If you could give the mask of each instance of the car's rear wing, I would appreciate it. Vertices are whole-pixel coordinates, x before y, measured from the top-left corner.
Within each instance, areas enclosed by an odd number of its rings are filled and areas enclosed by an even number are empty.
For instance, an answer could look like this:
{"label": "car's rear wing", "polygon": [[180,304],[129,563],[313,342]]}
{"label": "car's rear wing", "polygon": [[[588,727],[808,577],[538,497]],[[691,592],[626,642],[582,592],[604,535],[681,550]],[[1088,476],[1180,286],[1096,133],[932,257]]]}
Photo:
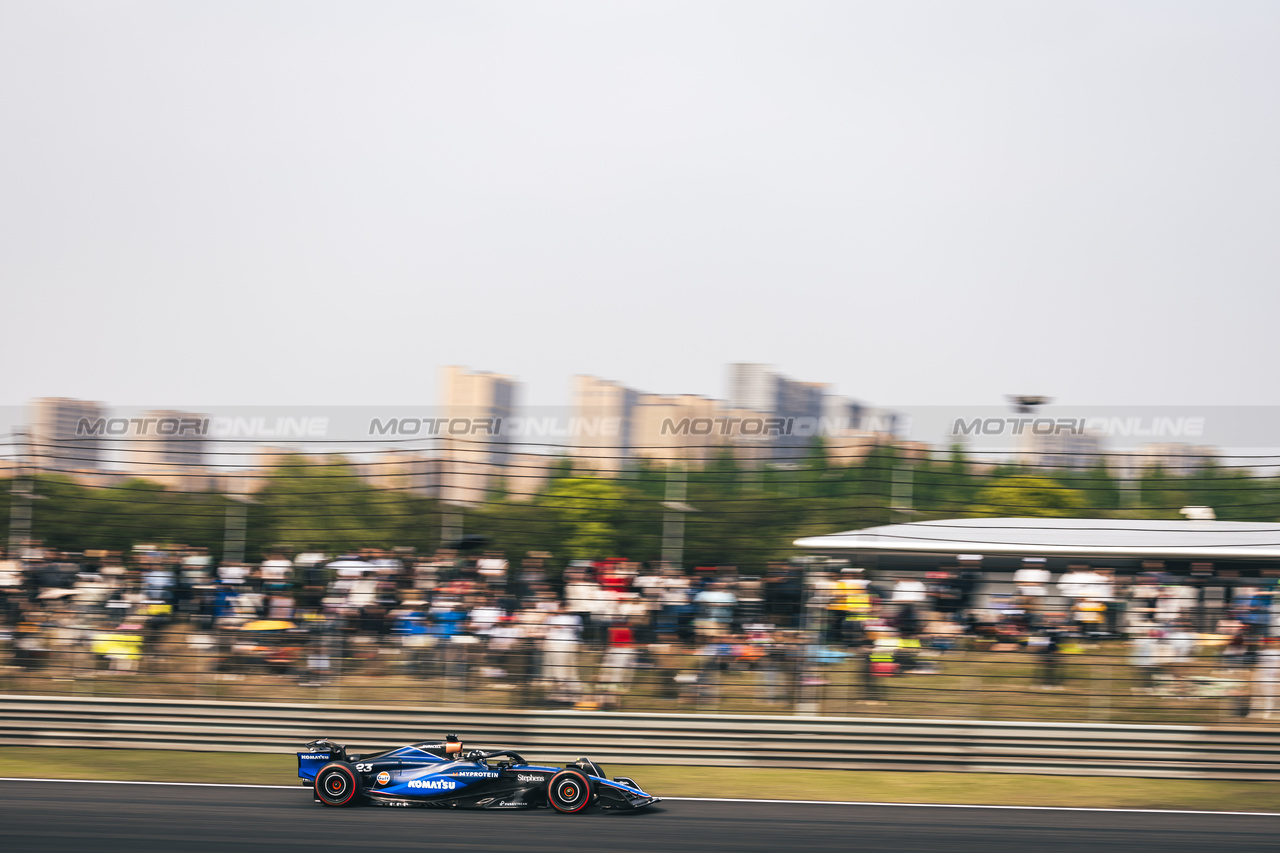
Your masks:
{"label": "car's rear wing", "polygon": [[325,764],[335,760],[343,761],[347,760],[345,745],[335,743],[327,739],[320,739],[309,742],[303,746],[303,751],[296,752],[298,763],[298,777],[303,780],[304,785],[313,784],[317,773]]}

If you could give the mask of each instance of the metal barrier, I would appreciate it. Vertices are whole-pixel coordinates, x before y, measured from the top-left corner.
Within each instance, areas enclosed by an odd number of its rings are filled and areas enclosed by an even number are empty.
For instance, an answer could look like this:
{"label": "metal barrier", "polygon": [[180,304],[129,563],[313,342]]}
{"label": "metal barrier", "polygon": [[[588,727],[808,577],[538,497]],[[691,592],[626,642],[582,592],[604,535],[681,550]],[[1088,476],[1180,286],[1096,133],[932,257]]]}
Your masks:
{"label": "metal barrier", "polygon": [[457,707],[411,710],[399,707],[0,695],[0,745],[174,749],[239,752],[289,752],[305,741],[326,735],[364,752],[440,736],[449,731],[478,746],[513,746],[530,758],[562,762],[584,754],[602,763],[752,766],[822,769],[951,771],[1258,780],[1280,780],[1280,729],[949,720],[496,710]]}

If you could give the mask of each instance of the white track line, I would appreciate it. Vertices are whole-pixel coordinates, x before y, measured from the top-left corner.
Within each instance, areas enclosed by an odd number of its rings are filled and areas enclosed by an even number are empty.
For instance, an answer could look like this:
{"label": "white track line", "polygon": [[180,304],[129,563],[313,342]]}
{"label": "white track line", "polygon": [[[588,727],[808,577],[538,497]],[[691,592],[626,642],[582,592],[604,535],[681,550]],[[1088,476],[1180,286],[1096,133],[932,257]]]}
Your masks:
{"label": "white track line", "polygon": [[859,801],[778,800],[760,799],[709,798],[660,797],[661,800],[708,802],[773,804],[839,805],[852,806],[920,808],[1010,810],[1152,814],[1213,815],[1248,816],[1280,817],[1280,812],[1248,812],[1154,809],[1134,809],[1087,807],[1021,806],[1013,805],[963,804],[906,803]]}
{"label": "white track line", "polygon": [[[770,799],[659,797],[664,801],[807,805],[833,805],[879,807],[1006,810],[1123,813],[1280,817],[1280,812],[1249,812],[1155,809],[1137,809],[969,804],[901,803],[862,801],[790,800]],[[216,783],[168,782],[10,777],[0,777],[0,782],[31,782],[202,787],[291,790],[301,790],[305,785],[275,785]]]}
{"label": "white track line", "polygon": [[298,785],[275,785],[216,783],[170,782],[72,779],[17,777],[0,777],[0,782],[49,782],[95,784],[130,785],[176,786],[201,787],[232,788],[299,790],[304,786]]}

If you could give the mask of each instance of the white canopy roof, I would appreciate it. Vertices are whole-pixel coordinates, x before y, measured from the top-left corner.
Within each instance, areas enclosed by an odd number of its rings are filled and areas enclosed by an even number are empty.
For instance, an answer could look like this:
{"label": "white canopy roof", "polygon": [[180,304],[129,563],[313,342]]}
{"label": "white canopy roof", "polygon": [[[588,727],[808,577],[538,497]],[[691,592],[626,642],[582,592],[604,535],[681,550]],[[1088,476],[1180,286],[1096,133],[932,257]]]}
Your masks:
{"label": "white canopy roof", "polygon": [[1030,518],[972,518],[929,521],[881,526],[795,540],[794,545],[810,550],[827,551],[902,552],[1043,556],[1102,556],[1159,559],[1235,559],[1280,560],[1280,523],[1215,521]]}

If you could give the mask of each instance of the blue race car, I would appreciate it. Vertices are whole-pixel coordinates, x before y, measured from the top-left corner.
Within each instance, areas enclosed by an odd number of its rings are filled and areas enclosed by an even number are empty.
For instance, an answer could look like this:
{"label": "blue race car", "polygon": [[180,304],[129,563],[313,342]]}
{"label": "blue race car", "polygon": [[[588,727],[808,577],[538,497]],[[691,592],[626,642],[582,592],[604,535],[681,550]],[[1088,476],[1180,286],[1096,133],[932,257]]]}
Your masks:
{"label": "blue race car", "polygon": [[298,754],[298,776],[314,791],[315,801],[334,808],[360,803],[385,806],[493,809],[524,809],[549,807],[566,814],[580,813],[591,805],[608,810],[636,810],[660,801],[646,793],[629,777],[608,778],[600,766],[584,757],[562,768],[530,764],[512,749],[464,751],[456,735],[447,735],[443,741],[418,743],[369,755],[348,755],[344,746],[325,739],[310,742]]}

